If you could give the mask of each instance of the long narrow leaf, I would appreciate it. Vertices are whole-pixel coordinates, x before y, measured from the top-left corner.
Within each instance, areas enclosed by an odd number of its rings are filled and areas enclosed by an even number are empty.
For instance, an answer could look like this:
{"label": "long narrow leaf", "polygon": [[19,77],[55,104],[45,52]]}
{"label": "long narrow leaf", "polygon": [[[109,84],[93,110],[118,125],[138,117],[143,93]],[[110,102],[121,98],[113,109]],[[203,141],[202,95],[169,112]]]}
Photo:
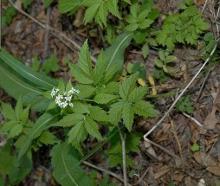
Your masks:
{"label": "long narrow leaf", "polygon": [[32,129],[31,128],[28,134],[27,134],[25,143],[23,143],[19,151],[18,157],[19,159],[27,152],[30,147],[33,140],[40,136],[42,132],[50,127],[51,122],[57,118],[57,115],[53,115],[48,113],[45,113],[37,120]]}
{"label": "long narrow leaf", "polygon": [[122,71],[124,59],[124,52],[127,47],[129,44],[132,38],[132,34],[125,33],[117,37],[112,46],[107,49],[104,53],[105,55],[106,60],[107,58],[108,64],[106,70],[105,81],[108,82],[117,72]]}
{"label": "long narrow leaf", "polygon": [[48,90],[53,88],[56,84],[53,80],[48,77],[38,73],[34,71],[30,68],[26,66],[16,59],[6,51],[3,49],[1,49],[0,52],[0,59],[2,60],[1,62],[6,64],[17,73],[22,77],[31,83],[40,88],[44,90]]}
{"label": "long narrow leaf", "polygon": [[[2,65],[0,65],[0,87],[4,89],[8,94],[16,99],[17,99],[21,96],[23,96],[30,93],[36,94],[40,94],[43,92],[39,90],[25,82],[21,79],[19,78],[13,73]],[[1,59],[0,62],[1,63],[3,63]]]}
{"label": "long narrow leaf", "polygon": [[63,186],[94,186],[94,184],[92,180],[86,175],[86,172],[78,165],[80,164],[79,157],[76,150],[73,149],[73,147],[65,143],[63,143],[55,146],[52,150],[52,157],[53,175],[57,182]]}

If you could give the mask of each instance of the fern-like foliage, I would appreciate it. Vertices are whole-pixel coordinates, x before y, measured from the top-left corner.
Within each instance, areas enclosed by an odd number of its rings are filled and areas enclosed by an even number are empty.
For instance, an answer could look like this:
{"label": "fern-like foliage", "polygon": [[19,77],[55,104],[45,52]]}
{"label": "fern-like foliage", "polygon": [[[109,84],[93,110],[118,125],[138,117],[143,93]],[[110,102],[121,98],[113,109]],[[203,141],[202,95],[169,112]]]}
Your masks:
{"label": "fern-like foliage", "polygon": [[132,4],[130,8],[130,14],[128,15],[126,21],[127,19],[128,24],[125,29],[129,31],[134,31],[139,29],[142,30],[148,28],[154,21],[157,17],[159,15],[157,10],[154,8],[153,1],[151,0],[147,0],[149,1],[143,1],[143,3],[142,4],[136,3]]}
{"label": "fern-like foliage", "polygon": [[208,29],[208,25],[203,19],[201,14],[195,5],[191,4],[187,6],[179,13],[167,16],[163,24],[162,28],[163,29],[157,32],[156,39],[157,41],[160,45],[168,47],[168,49],[173,50],[175,46],[176,43],[178,43],[194,45],[196,44],[199,37],[204,31]]}

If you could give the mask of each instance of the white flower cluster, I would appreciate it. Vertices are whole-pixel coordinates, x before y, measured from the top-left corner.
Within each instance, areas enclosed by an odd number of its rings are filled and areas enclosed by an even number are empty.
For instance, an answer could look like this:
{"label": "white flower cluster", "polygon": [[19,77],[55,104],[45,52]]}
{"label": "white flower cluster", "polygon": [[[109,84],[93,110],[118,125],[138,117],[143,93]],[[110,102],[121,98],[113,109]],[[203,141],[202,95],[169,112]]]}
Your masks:
{"label": "white flower cluster", "polygon": [[73,103],[71,102],[74,95],[75,94],[79,94],[80,92],[79,90],[72,87],[69,91],[67,91],[61,92],[60,89],[54,87],[51,92],[51,97],[54,98],[55,98],[55,103],[61,108],[66,108],[68,106],[73,107]]}

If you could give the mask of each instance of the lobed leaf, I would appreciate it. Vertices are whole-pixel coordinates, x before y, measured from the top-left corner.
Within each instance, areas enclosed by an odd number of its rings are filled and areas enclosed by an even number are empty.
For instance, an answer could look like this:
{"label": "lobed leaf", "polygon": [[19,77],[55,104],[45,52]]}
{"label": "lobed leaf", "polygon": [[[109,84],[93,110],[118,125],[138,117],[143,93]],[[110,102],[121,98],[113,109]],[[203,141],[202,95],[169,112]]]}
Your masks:
{"label": "lobed leaf", "polygon": [[58,8],[61,13],[63,13],[74,12],[79,6],[81,2],[81,0],[73,0],[75,1],[71,0],[59,0],[58,3]]}
{"label": "lobed leaf", "polygon": [[94,101],[99,104],[106,104],[118,98],[118,96],[112,94],[100,93],[101,94],[97,94],[94,98]]}
{"label": "lobed leaf", "polygon": [[134,113],[140,116],[149,117],[153,117],[157,116],[157,112],[154,108],[154,106],[150,103],[143,100],[141,100],[137,102],[134,105]]}
{"label": "lobed leaf", "polygon": [[135,87],[129,95],[128,97],[128,101],[134,102],[134,103],[138,101],[143,99],[147,92],[147,87],[145,86],[141,87]]}
{"label": "lobed leaf", "polygon": [[134,114],[132,106],[132,104],[126,103],[125,105],[124,103],[122,114],[123,122],[126,128],[130,131],[131,131],[133,123],[134,118]]}
{"label": "lobed leaf", "polygon": [[98,140],[102,140],[102,137],[99,131],[98,125],[94,120],[87,116],[84,122],[84,124],[85,128],[90,135],[98,139]]}
{"label": "lobed leaf", "polygon": [[119,122],[121,119],[123,107],[123,102],[117,102],[113,104],[112,104],[109,111],[109,121],[116,126],[117,126]]}
{"label": "lobed leaf", "polygon": [[94,120],[100,122],[108,122],[109,120],[107,113],[101,108],[97,106],[94,106],[90,107],[90,117]]}
{"label": "lobed leaf", "polygon": [[131,92],[135,87],[136,86],[137,74],[133,74],[135,75],[132,75],[129,77],[123,80],[119,88],[119,92],[120,96],[123,100],[127,100],[129,95]]}

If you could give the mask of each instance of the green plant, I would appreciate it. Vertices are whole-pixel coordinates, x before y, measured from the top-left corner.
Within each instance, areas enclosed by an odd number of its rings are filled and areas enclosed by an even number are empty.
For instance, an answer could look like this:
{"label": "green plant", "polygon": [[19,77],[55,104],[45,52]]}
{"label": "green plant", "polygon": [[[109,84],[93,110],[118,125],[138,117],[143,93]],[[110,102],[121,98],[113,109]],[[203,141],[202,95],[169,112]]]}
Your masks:
{"label": "green plant", "polygon": [[153,7],[153,1],[151,0],[144,0],[141,4],[137,3],[132,4],[130,8],[130,13],[131,14],[127,15],[126,20],[128,24],[124,29],[130,32],[134,32],[134,36],[133,37],[136,43],[141,44],[143,44],[145,41],[147,35],[149,35],[149,31],[147,31],[147,30],[159,15],[158,11]]}
{"label": "green plant", "polygon": [[138,77],[144,79],[145,81],[146,77],[146,72],[144,64],[140,62],[135,62],[137,63],[128,63],[127,66],[126,71],[127,69],[128,74],[133,74],[138,73]]}
{"label": "green plant", "polygon": [[1,110],[3,115],[5,119],[4,125],[0,128],[0,132],[4,134],[7,138],[8,139],[14,138],[20,135],[25,131],[25,128],[27,128],[31,126],[32,124],[28,118],[29,118],[29,107],[28,107],[24,109],[23,108],[21,99],[19,99],[14,110],[9,103],[7,104],[2,102],[1,105]]}
{"label": "green plant", "polygon": [[173,63],[174,65],[177,59],[175,56],[171,55],[170,56],[168,51],[159,51],[159,60],[158,57],[155,61],[155,64],[157,68],[161,69],[166,73],[171,75],[175,72],[175,68],[173,67]]}
{"label": "green plant", "polygon": [[[58,8],[60,13],[69,15],[74,18],[74,14],[80,12],[84,18],[84,25],[95,22],[100,26],[98,30],[103,34],[104,38],[111,46],[104,50],[100,50],[96,60],[92,59],[89,49],[89,45],[86,40],[80,50],[78,60],[75,64],[66,60],[65,64],[69,67],[69,81],[55,79],[47,77],[60,69],[58,60],[54,54],[50,55],[43,64],[35,57],[30,69],[1,48],[0,53],[0,86],[17,101],[15,106],[1,102],[0,109],[4,119],[0,129],[0,134],[4,136],[6,140],[5,146],[0,148],[0,185],[18,185],[32,169],[32,162],[36,158],[31,153],[37,153],[46,146],[50,153],[53,176],[58,184],[65,186],[80,185],[113,185],[105,175],[103,181],[88,169],[84,170],[81,164],[99,150],[105,153],[100,153],[100,158],[107,158],[109,167],[123,166],[129,168],[133,165],[132,158],[139,152],[140,134],[135,131],[136,127],[135,122],[139,117],[148,118],[156,117],[158,113],[150,98],[156,99],[156,86],[154,78],[161,83],[172,77],[175,70],[176,57],[170,54],[175,48],[175,44],[189,45],[195,45],[200,36],[208,27],[196,7],[191,0],[186,0],[178,12],[165,17],[161,31],[157,19],[160,13],[154,8],[154,0],[58,0]],[[192,114],[193,110],[192,102],[189,96],[181,98],[176,105],[176,111]],[[205,56],[211,52],[215,42],[212,35],[206,34],[201,42],[203,47],[203,55]],[[132,46],[134,50],[142,50],[142,55],[140,63],[133,60],[133,53],[128,54],[128,63],[124,64],[124,54],[127,46]],[[145,64],[149,61],[142,57],[151,59],[152,55],[159,56],[155,61],[155,65]],[[49,0],[44,0],[45,8],[55,5],[57,1]],[[14,10],[6,10],[8,24],[14,15]],[[23,0],[23,8],[28,8],[33,0]],[[195,144],[190,147],[193,152],[198,151],[199,146]],[[151,75],[151,68],[146,72],[146,67],[155,67],[153,73],[154,79]],[[148,82],[153,90],[149,97]],[[93,39],[87,38],[94,43]],[[88,28],[93,27],[92,23]],[[104,40],[101,44],[105,45]],[[145,81],[147,77],[149,82]]]}
{"label": "green plant", "polygon": [[16,152],[15,154],[13,147],[12,149],[13,143],[11,140],[10,142],[6,142],[8,143],[3,147],[0,147],[0,184],[2,180],[2,185],[16,185],[21,182],[30,171],[31,171],[32,167],[32,157],[30,153],[26,154],[23,158],[19,160],[16,156]]}
{"label": "green plant", "polygon": [[194,143],[191,147],[191,151],[194,153],[200,151],[200,146],[196,143]]}
{"label": "green plant", "polygon": [[22,100],[20,99],[19,99],[14,109],[10,106],[12,105],[1,102],[1,109],[0,107],[1,112],[4,117],[4,121],[0,127],[0,134],[4,136],[7,143],[4,147],[0,147],[0,157],[1,155],[0,162],[0,177],[2,176],[4,178],[8,177],[8,184],[10,184],[14,185],[19,182],[23,180],[26,175],[28,174],[32,167],[32,160],[31,155],[32,154],[28,153],[19,160],[16,156],[14,149],[13,150],[14,141],[16,142],[15,144],[16,148],[19,148],[18,142],[22,137],[24,135],[28,132],[29,128],[32,127],[33,123],[29,120],[29,112],[30,108],[29,107],[23,108]]}
{"label": "green plant", "polygon": [[[209,55],[212,51],[215,45],[216,41],[214,34],[210,32],[209,32],[205,34],[202,41],[201,42],[201,57],[204,61],[205,60],[209,57]],[[212,66],[217,64],[218,62],[219,64],[219,59],[220,57],[219,52],[217,49],[212,56],[210,60],[209,66]]]}
{"label": "green plant", "polygon": [[142,30],[150,27],[150,25],[154,22],[155,16],[153,18],[151,11],[152,11],[150,6],[149,5],[146,10],[146,7],[147,6],[140,6],[137,2],[130,7],[130,13],[127,17],[126,22],[127,20],[128,24],[125,28],[127,31],[131,31],[131,32],[135,31],[139,29]]}
{"label": "green plant", "polygon": [[1,20],[2,18],[1,22],[1,26],[4,27],[9,25],[12,21],[12,20],[17,13],[16,9],[11,6],[8,6],[3,12],[3,14]]}
{"label": "green plant", "polygon": [[[93,141],[105,141],[112,132],[111,131],[117,130],[121,122],[123,123],[122,128],[126,132],[126,128],[131,131],[134,119],[137,115],[147,117],[154,117],[157,113],[151,103],[144,100],[144,97],[147,93],[147,87],[138,87],[136,83],[137,79],[137,74],[129,75],[122,82],[120,76],[122,75],[125,49],[129,44],[132,38],[132,34],[121,34],[106,51],[101,51],[95,64],[92,63],[87,41],[85,42],[80,51],[78,63],[74,64],[69,63],[71,74],[77,82],[73,85],[71,82],[55,81],[45,76],[33,71],[19,62],[9,54],[3,50],[0,51],[0,56],[2,72],[1,77],[6,77],[4,81],[0,81],[0,85],[14,97],[18,100],[18,96],[8,87],[8,83],[14,83],[13,86],[20,88],[19,94],[24,97],[18,101],[14,111],[8,104],[2,104],[2,108],[6,122],[3,126],[1,131],[11,140],[17,140],[13,146],[17,155],[15,161],[20,163],[33,151],[38,151],[42,144],[54,146],[51,152],[54,178],[62,185],[93,185],[96,181],[86,174],[80,166],[80,160],[87,151],[83,148],[88,138]],[[23,104],[38,102],[39,98],[48,104],[44,105],[38,104],[38,112],[42,114],[35,120],[30,120],[28,116],[29,109],[35,108],[34,104],[30,104],[27,108],[23,109]],[[137,136],[128,134],[127,143],[128,156],[131,152],[136,152],[138,140]],[[52,132],[51,128],[59,128],[62,132],[64,139]],[[105,129],[107,133],[101,133],[100,129]],[[28,174],[30,168],[29,166],[24,175]],[[26,95],[31,95],[29,102]],[[117,148],[112,143],[111,148]],[[13,79],[10,78],[13,73]],[[84,179],[79,179],[84,176]]]}
{"label": "green plant", "polygon": [[[59,9],[61,13],[67,13],[71,14],[75,13],[78,9],[84,7],[86,8],[84,18],[84,23],[86,24],[92,22],[94,19],[96,23],[97,23],[102,27],[106,27],[107,25],[107,18],[109,14],[111,14],[116,17],[120,19],[121,17],[118,9],[118,5],[119,1],[117,0],[107,0],[109,1],[103,0],[97,0],[93,1],[87,0],[79,0],[75,1],[67,0],[60,0],[59,3]],[[125,0],[123,0],[126,2],[129,2]]]}
{"label": "green plant", "polygon": [[79,8],[82,1],[83,0],[78,0],[74,1],[70,0],[59,0],[58,4],[58,8],[61,13],[67,13],[71,14],[75,13],[75,11]]}
{"label": "green plant", "polygon": [[64,186],[76,185],[80,186],[91,185],[95,185],[93,180],[87,175],[85,173],[81,167],[79,166],[80,162],[80,155],[69,145],[65,143],[61,143],[53,147],[52,151],[51,151],[53,171],[53,175],[59,184],[63,185]]}
{"label": "green plant", "polygon": [[116,81],[118,77],[122,71],[123,67],[123,52],[130,42],[132,34],[123,34],[116,39],[115,43],[109,48],[105,51],[100,53],[96,64],[94,68],[91,60],[87,43],[84,44],[81,50],[79,60],[77,64],[70,65],[71,73],[73,76],[79,83],[77,86],[80,91],[79,97],[86,98],[94,96],[94,101],[99,104],[106,104],[116,98],[114,94],[117,92],[118,87],[118,83]]}
{"label": "green plant", "polygon": [[131,76],[122,81],[119,87],[119,98],[117,102],[112,104],[109,113],[110,120],[114,125],[118,125],[119,121],[120,123],[122,118],[123,122],[123,123],[128,130],[131,131],[133,123],[134,117],[136,115],[147,117],[155,117],[157,113],[152,104],[149,102],[144,101],[144,96],[145,96],[147,92],[147,88],[145,87],[137,87],[136,85],[137,75],[135,74]]}
{"label": "green plant", "polygon": [[[33,0],[23,0],[21,1],[25,9],[27,9],[33,2]],[[43,1],[45,8],[48,8],[53,2],[53,0],[43,0]]]}
{"label": "green plant", "polygon": [[[117,133],[110,141],[110,145],[111,145],[107,152],[108,156],[108,161],[110,166],[113,167],[120,165],[121,167],[122,163],[122,155],[121,157],[122,151],[122,147],[119,133]],[[131,154],[137,152],[139,152],[139,144],[141,136],[140,134],[135,132],[136,133],[131,133],[126,136],[126,156],[127,166],[130,167],[133,165],[133,162],[131,158]]]}
{"label": "green plant", "polygon": [[46,73],[48,74],[50,72],[55,72],[59,70],[58,60],[56,56],[54,55],[50,55],[45,61],[42,66],[42,70]]}
{"label": "green plant", "polygon": [[194,110],[192,103],[192,101],[189,96],[185,96],[183,97],[178,101],[176,105],[176,109],[181,112],[185,112],[189,114],[193,113],[193,108]]}
{"label": "green plant", "polygon": [[153,73],[153,77],[161,83],[164,83],[166,80],[167,82],[167,80],[169,77],[169,75],[164,72],[163,69],[159,68],[154,68]]}
{"label": "green plant", "polygon": [[44,4],[45,8],[48,8],[53,2],[53,0],[44,0]]}
{"label": "green plant", "polygon": [[59,62],[57,58],[54,54],[51,55],[45,59],[45,60],[42,64],[36,55],[32,60],[32,69],[35,71],[41,71],[47,74],[49,74],[49,73],[58,71],[60,68],[58,62]]}
{"label": "green plant", "polygon": [[33,0],[22,0],[22,3],[25,9],[26,9],[31,5],[32,1]]}
{"label": "green plant", "polygon": [[104,25],[106,28],[107,24],[107,17],[109,13],[110,13],[118,18],[120,18],[121,17],[118,9],[118,0],[107,0],[109,1],[101,0],[96,0],[92,1],[88,0],[84,0],[81,5],[87,8],[85,12],[85,16],[84,18],[85,24],[89,23],[90,22],[94,19],[95,19],[95,22],[99,24],[99,25],[103,27]]}
{"label": "green plant", "polygon": [[169,50],[173,50],[175,46],[175,44],[179,43],[186,44],[194,45],[198,42],[199,37],[204,31],[208,29],[208,25],[203,19],[201,14],[193,3],[186,3],[181,12],[167,16],[164,21],[162,28],[162,30],[158,31],[156,35],[156,39],[159,44],[163,46],[166,46]]}

